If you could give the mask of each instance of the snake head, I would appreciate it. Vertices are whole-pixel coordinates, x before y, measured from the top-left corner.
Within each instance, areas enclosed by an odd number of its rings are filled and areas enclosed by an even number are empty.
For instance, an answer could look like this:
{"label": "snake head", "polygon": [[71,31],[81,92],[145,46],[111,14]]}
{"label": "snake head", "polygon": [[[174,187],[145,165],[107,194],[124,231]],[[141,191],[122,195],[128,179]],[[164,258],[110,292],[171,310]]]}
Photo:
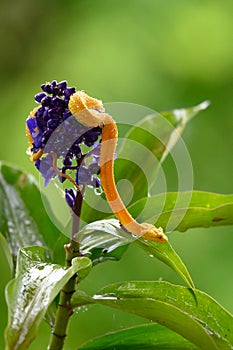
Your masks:
{"label": "snake head", "polygon": [[152,225],[147,223],[143,223],[142,226],[142,237],[148,240],[161,243],[163,242],[167,242],[168,241],[167,237],[164,233],[162,228],[161,227],[157,228],[156,227]]}

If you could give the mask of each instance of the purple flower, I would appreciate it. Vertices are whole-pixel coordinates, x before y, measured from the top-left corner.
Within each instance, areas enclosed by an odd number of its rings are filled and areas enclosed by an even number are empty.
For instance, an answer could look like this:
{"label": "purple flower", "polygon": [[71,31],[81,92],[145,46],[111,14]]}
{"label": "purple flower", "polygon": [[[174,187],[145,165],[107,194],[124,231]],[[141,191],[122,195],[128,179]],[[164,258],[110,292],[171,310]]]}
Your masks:
{"label": "purple flower", "polygon": [[41,159],[38,159],[35,164],[36,168],[40,171],[45,180],[45,186],[47,186],[51,178],[54,178],[56,175],[56,173],[53,168],[52,163],[53,162],[51,154],[47,154],[46,156]]}
{"label": "purple flower", "polygon": [[76,193],[77,195],[76,191],[75,191],[72,189],[65,189],[65,197],[66,201],[71,208],[73,209],[75,207]]}
{"label": "purple flower", "polygon": [[[71,177],[74,171],[74,177],[78,185],[88,185],[97,188],[100,186],[100,179],[96,176],[99,172],[100,145],[98,141],[102,129],[98,127],[92,128],[88,128],[80,124],[72,115],[68,107],[70,96],[77,90],[73,87],[68,87],[67,82],[65,81],[58,82],[54,79],[52,82],[41,85],[42,91],[35,95],[35,101],[40,104],[36,110],[32,112],[26,121],[27,135],[29,140],[31,156],[31,160],[36,161],[35,165],[45,179],[45,186],[47,186],[51,179],[57,176],[58,171],[64,174],[70,173]],[[70,190],[66,190],[66,199],[70,207],[75,197],[74,193]],[[55,169],[51,152],[54,152],[61,165],[61,169]],[[90,151],[83,153],[83,145],[91,147]],[[62,182],[68,180],[59,174],[58,178]],[[91,157],[88,163],[87,167],[86,158]]]}
{"label": "purple flower", "polygon": [[82,167],[81,165],[77,171],[76,176],[76,183],[79,185],[88,184],[86,185],[91,185],[92,179],[92,174],[89,168],[83,165]]}

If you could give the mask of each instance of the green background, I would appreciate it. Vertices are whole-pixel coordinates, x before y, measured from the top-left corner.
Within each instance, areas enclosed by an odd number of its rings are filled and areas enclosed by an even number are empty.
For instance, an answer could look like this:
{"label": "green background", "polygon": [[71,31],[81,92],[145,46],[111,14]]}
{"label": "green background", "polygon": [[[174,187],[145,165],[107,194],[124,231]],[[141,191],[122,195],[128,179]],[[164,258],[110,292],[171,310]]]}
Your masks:
{"label": "green background", "polygon": [[[232,160],[233,138],[232,76],[233,70],[232,18],[233,4],[231,0],[193,0],[179,1],[157,0],[120,0],[44,1],[23,0],[19,1],[2,1],[0,15],[1,24],[0,85],[1,94],[0,113],[1,117],[0,140],[0,159],[16,164],[25,170],[38,176],[26,155],[25,120],[30,110],[35,106],[33,98],[45,81],[66,79],[69,83],[106,102],[133,102],[159,111],[174,108],[191,106],[207,99],[211,101],[211,106],[188,125],[183,137],[192,159],[195,189],[225,193],[232,193],[233,164]],[[232,265],[233,227],[194,229],[182,234],[175,232],[169,236],[172,244],[188,266],[197,288],[207,292],[229,310],[233,311],[232,296],[233,292]],[[107,263],[98,265],[88,277],[83,287],[92,292],[109,283],[131,279],[161,279],[181,283],[172,271],[158,262],[154,261],[136,248],[131,248],[120,263]],[[141,318],[106,309],[99,306],[93,306],[89,310],[83,309],[73,317],[70,327],[70,334],[66,344],[66,350],[71,350],[90,337],[143,322]],[[4,285],[10,277],[4,258],[1,258],[1,290],[0,348],[3,348],[3,331],[6,321],[6,307],[4,301]],[[46,349],[50,328],[43,323],[39,336],[31,346],[31,350]],[[164,164],[169,189],[174,189],[173,174],[170,170],[172,161],[168,158]],[[133,119],[126,122],[134,123]]]}

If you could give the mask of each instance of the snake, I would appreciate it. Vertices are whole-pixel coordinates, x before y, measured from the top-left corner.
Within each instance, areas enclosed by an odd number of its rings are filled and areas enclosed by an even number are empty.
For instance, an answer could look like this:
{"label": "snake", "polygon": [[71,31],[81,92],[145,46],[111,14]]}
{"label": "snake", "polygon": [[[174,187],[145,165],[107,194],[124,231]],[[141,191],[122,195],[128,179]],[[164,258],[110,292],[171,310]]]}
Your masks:
{"label": "snake", "polygon": [[142,237],[147,240],[157,242],[167,242],[167,237],[160,226],[158,228],[151,224],[147,223],[140,223],[136,221],[128,211],[123,202],[118,192],[115,181],[114,172],[114,165],[115,155],[118,139],[118,128],[112,116],[106,113],[101,100],[89,96],[83,91],[78,91],[70,96],[68,107],[75,119],[81,124],[88,127],[100,127],[102,130],[102,138],[100,146],[100,175],[101,181],[107,201],[112,211],[125,229],[132,234],[136,236]]}

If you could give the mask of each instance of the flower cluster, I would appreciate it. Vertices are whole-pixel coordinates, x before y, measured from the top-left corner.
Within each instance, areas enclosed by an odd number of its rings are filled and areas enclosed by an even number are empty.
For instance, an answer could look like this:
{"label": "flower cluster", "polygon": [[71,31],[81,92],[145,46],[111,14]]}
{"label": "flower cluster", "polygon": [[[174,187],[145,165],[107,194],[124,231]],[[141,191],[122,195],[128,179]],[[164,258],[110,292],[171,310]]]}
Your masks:
{"label": "flower cluster", "polygon": [[[80,124],[72,115],[68,107],[70,96],[77,90],[73,87],[68,87],[66,81],[62,81],[58,83],[55,79],[53,82],[41,85],[42,91],[35,95],[35,101],[41,105],[32,111],[26,121],[26,131],[29,142],[29,147],[30,159],[35,162],[37,168],[45,179],[45,185],[47,185],[51,179],[59,174],[66,174],[67,171],[74,172],[76,185],[88,185],[96,188],[100,186],[100,181],[98,177],[94,175],[99,173],[99,158],[100,146],[98,139],[101,134],[101,128],[97,127],[93,128],[88,128]],[[66,197],[69,198],[68,204],[72,202],[72,197],[71,192],[66,192]],[[56,155],[55,161],[59,163],[59,167],[54,166],[54,158],[51,153]],[[61,182],[65,181],[67,177],[58,176]]]}

